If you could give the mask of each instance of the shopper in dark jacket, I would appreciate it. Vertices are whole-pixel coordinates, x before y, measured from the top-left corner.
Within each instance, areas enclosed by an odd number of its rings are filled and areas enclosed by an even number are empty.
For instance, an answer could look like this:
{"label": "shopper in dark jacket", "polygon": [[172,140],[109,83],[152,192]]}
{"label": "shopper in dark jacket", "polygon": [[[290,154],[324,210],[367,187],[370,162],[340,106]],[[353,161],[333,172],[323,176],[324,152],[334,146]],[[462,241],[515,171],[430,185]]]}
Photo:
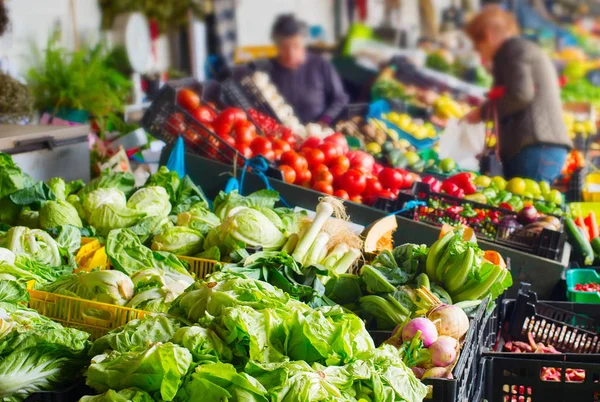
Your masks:
{"label": "shopper in dark jacket", "polygon": [[494,88],[502,88],[499,100],[489,102],[467,116],[468,121],[475,122],[491,116],[491,107],[496,107],[498,119],[498,138],[499,154],[504,166],[504,170],[506,178],[519,177],[530,178],[537,181],[543,180],[551,183],[558,177],[565,162],[568,151],[572,146],[563,119],[563,113],[557,72],[549,57],[535,44],[519,37],[519,32],[514,16],[497,6],[487,6],[467,25],[467,31],[484,62],[491,62],[493,66]]}
{"label": "shopper in dark jacket", "polygon": [[307,31],[306,25],[289,14],[279,16],[272,29],[272,37],[278,49],[278,56],[270,62],[268,72],[272,80],[284,98],[293,108],[297,116],[303,123],[314,122],[320,122],[326,125],[330,125],[348,103],[348,97],[345,92],[340,78],[332,65],[320,56],[307,52],[305,42]]}

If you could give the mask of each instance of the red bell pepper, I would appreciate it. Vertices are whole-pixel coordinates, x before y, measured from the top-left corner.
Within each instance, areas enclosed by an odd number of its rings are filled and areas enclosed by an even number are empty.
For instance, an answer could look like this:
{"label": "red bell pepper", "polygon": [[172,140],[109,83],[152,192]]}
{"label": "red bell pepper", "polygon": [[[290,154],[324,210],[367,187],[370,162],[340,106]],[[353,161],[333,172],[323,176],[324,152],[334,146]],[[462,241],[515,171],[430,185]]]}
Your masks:
{"label": "red bell pepper", "polygon": [[509,203],[503,202],[499,204],[498,207],[504,209],[511,211],[513,211],[513,207]]}
{"label": "red bell pepper", "polygon": [[453,196],[457,194],[460,189],[460,188],[457,184],[450,180],[446,180],[442,183],[441,188],[441,190],[447,194]]}
{"label": "red bell pepper", "polygon": [[477,192],[477,188],[473,180],[473,176],[469,172],[464,172],[455,175],[446,180],[451,182],[455,184],[464,191],[464,194],[469,195],[473,194]]}
{"label": "red bell pepper", "polygon": [[432,176],[425,176],[427,177],[423,177],[421,181],[424,183],[428,184],[430,186],[430,190],[437,193],[441,192],[442,183],[438,180]]}
{"label": "red bell pepper", "polygon": [[592,210],[585,219],[584,222],[586,225],[589,233],[590,239],[591,240],[596,239],[594,238],[600,237],[600,229],[599,229],[595,213]]}

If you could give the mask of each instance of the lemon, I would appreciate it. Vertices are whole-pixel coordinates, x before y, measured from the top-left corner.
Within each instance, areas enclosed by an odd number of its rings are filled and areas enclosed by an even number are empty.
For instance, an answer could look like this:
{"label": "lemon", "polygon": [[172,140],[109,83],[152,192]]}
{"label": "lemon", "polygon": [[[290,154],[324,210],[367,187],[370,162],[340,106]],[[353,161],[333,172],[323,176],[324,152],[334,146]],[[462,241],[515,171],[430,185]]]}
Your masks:
{"label": "lemon", "polygon": [[486,188],[490,186],[492,182],[492,180],[490,177],[483,175],[479,176],[475,179],[475,184],[480,187]]}
{"label": "lemon", "polygon": [[541,189],[539,185],[536,181],[529,179],[525,179],[526,191],[530,193],[535,196],[537,196],[541,194]]}
{"label": "lemon", "polygon": [[507,184],[506,189],[510,192],[517,195],[522,195],[525,193],[526,189],[526,184],[524,179],[520,178],[512,178]]}
{"label": "lemon", "polygon": [[551,188],[548,182],[542,181],[540,183],[539,181],[539,186],[541,193],[541,194],[545,196],[551,192]]}
{"label": "lemon", "polygon": [[421,159],[419,155],[415,152],[411,151],[407,152],[404,155],[409,165],[410,166],[411,166],[417,163]]}
{"label": "lemon", "polygon": [[366,145],[366,151],[374,155],[380,154],[382,152],[382,148],[381,147],[378,143],[374,142],[370,142],[370,143]]}
{"label": "lemon", "polygon": [[505,190],[507,186],[507,182],[506,181],[503,177],[499,176],[494,176],[496,177],[492,178],[492,182],[497,189],[500,190]]}
{"label": "lemon", "polygon": [[456,164],[454,160],[450,158],[446,158],[440,161],[440,168],[443,172],[448,173],[452,172],[456,168]]}

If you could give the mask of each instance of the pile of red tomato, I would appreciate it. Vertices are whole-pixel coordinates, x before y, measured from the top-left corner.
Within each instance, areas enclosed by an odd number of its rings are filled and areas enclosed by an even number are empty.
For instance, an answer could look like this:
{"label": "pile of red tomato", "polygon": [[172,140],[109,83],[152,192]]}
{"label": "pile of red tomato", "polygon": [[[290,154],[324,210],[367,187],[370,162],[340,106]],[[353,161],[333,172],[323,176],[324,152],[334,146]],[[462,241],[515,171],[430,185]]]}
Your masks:
{"label": "pile of red tomato", "polygon": [[[235,148],[245,158],[261,155],[271,162],[277,162],[286,182],[304,186],[323,193],[360,203],[372,204],[380,197],[392,199],[396,198],[400,190],[410,188],[415,180],[420,180],[419,175],[399,169],[385,167],[375,161],[372,155],[360,150],[349,150],[348,142],[343,134],[335,133],[323,139],[316,137],[310,137],[300,144],[296,144],[296,138],[290,130],[279,125],[276,121],[253,110],[248,112],[267,136],[258,136],[256,128],[243,110],[236,108],[227,108],[218,114],[210,107],[200,105],[200,99],[194,91],[187,89],[179,89],[177,96],[177,102],[205,127],[213,131],[219,139],[209,135],[201,136],[202,130],[190,130],[183,124],[184,120],[181,113],[175,113],[169,117],[168,127],[173,127],[172,134],[185,133],[186,140],[208,142],[209,146],[207,152],[218,159]],[[231,148],[222,145],[227,143]]]}

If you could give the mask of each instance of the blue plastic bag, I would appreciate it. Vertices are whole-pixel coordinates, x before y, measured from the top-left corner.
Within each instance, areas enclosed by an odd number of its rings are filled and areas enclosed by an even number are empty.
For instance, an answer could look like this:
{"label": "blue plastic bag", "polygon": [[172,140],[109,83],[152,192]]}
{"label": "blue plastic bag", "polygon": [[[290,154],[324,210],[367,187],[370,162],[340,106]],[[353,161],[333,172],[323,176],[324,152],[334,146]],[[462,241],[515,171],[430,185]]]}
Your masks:
{"label": "blue plastic bag", "polygon": [[171,171],[175,171],[182,179],[185,175],[185,150],[183,138],[179,136],[172,150],[167,163],[166,167]]}

